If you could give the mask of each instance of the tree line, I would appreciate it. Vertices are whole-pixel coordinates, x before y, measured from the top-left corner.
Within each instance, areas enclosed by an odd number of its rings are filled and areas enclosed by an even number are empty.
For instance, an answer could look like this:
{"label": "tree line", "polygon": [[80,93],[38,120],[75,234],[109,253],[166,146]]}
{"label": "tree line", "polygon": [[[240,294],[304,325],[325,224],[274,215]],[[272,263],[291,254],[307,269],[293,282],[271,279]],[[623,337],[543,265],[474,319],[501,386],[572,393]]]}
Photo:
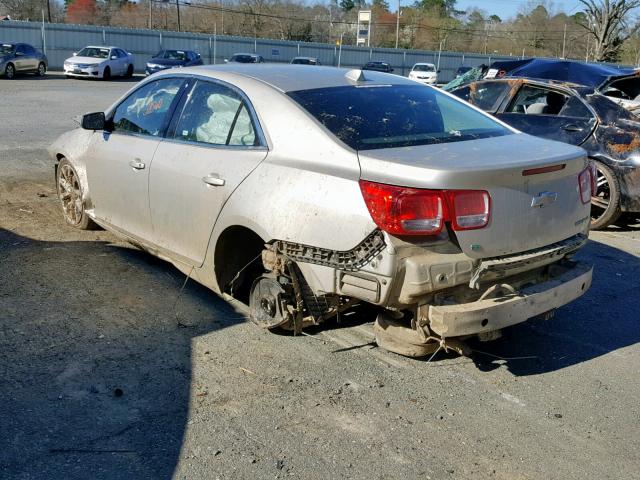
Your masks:
{"label": "tree line", "polygon": [[128,27],[174,30],[310,42],[356,44],[357,11],[364,9],[372,10],[370,46],[410,49],[440,50],[518,56],[538,56],[625,63],[636,65],[640,64],[640,46],[639,25],[636,15],[640,0],[579,0],[580,8],[570,15],[554,8],[552,0],[531,0],[513,18],[502,18],[494,12],[488,12],[480,8],[459,9],[456,0],[415,0],[412,4],[401,7],[398,15],[397,4],[391,6],[388,0],[327,0],[314,4],[299,0],[0,0],[0,14],[7,13],[14,19],[41,20],[43,13],[47,21]]}

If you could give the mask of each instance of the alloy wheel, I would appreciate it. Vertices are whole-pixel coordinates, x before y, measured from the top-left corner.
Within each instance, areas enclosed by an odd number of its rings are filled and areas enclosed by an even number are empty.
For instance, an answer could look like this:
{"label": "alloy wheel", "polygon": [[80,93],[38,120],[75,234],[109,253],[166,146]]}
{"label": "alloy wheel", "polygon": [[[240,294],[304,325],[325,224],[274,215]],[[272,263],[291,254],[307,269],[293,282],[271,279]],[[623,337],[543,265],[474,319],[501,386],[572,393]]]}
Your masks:
{"label": "alloy wheel", "polygon": [[59,197],[62,204],[64,216],[69,223],[73,225],[79,224],[82,219],[83,212],[82,195],[78,178],[72,167],[67,164],[63,164],[60,168],[58,176],[58,187]]}

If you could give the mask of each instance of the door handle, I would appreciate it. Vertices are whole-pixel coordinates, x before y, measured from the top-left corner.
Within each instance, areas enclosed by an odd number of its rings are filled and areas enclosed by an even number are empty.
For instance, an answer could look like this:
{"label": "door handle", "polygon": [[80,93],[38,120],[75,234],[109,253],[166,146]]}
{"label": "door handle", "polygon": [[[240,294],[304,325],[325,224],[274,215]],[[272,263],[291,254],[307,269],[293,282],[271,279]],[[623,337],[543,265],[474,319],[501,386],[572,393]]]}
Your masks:
{"label": "door handle", "polygon": [[131,161],[130,160],[129,164],[133,169],[137,170],[141,170],[145,168],[145,163],[141,162],[140,159],[135,159]]}
{"label": "door handle", "polygon": [[569,124],[561,127],[564,130],[570,132],[582,132],[583,130],[583,128],[573,124]]}
{"label": "door handle", "polygon": [[202,178],[202,181],[208,185],[215,186],[224,186],[225,184],[225,180],[221,178],[216,174],[211,174]]}

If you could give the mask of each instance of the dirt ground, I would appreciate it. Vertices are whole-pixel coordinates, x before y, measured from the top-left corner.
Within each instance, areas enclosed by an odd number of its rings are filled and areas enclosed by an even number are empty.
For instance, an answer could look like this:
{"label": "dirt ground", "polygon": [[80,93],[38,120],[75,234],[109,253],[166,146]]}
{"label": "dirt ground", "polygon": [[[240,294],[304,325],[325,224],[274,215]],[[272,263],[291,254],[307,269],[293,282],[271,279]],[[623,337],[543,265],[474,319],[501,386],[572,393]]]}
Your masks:
{"label": "dirt ground", "polygon": [[431,362],[407,359],[378,349],[372,342],[370,317],[353,315],[297,338],[260,331],[209,290],[189,281],[180,294],[185,277],[169,265],[123,243],[105,231],[79,232],[64,225],[55,196],[52,165],[44,150],[61,133],[73,127],[72,116],[105,108],[134,84],[127,81],[102,82],[70,80],[54,74],[43,80],[31,78],[0,82],[0,372],[0,479],[342,479],[601,479],[640,478],[640,316],[638,312],[640,265],[640,226],[595,233],[580,257],[595,265],[594,285],[582,299],[558,311],[552,321],[529,322],[509,329],[499,342],[473,344],[473,358],[440,355]]}

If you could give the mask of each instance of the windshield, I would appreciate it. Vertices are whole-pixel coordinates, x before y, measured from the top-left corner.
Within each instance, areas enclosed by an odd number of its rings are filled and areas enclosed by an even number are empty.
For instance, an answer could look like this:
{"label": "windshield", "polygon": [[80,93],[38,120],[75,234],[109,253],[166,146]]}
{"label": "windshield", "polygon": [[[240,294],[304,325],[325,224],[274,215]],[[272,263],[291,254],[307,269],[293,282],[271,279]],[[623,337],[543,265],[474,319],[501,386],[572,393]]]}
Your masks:
{"label": "windshield", "polygon": [[303,107],[333,134],[350,147],[357,150],[365,150],[453,142],[506,135],[512,132],[487,115],[481,113],[467,105],[436,90],[417,85],[374,85],[370,86],[345,86],[288,92],[288,95]]}
{"label": "windshield", "polygon": [[163,59],[180,60],[186,60],[187,56],[185,51],[171,50],[164,50],[166,51],[161,51],[155,58]]}
{"label": "windshield", "polygon": [[15,47],[13,46],[15,45],[7,44],[3,44],[1,45],[0,46],[0,55],[8,55],[13,53]]}
{"label": "windshield", "polygon": [[100,58],[105,59],[109,57],[109,49],[107,48],[89,47],[85,47],[77,53],[77,56],[85,57]]}
{"label": "windshield", "polygon": [[441,88],[446,91],[450,91],[454,89],[480,79],[482,78],[484,68],[485,67],[482,66],[471,69],[462,75],[456,78],[442,87]]}
{"label": "windshield", "polygon": [[414,71],[431,72],[435,72],[435,66],[433,65],[414,65],[413,70]]}
{"label": "windshield", "polygon": [[230,61],[232,62],[245,63],[256,63],[256,59],[254,56],[250,55],[245,55],[242,54],[238,55],[233,55]]}

